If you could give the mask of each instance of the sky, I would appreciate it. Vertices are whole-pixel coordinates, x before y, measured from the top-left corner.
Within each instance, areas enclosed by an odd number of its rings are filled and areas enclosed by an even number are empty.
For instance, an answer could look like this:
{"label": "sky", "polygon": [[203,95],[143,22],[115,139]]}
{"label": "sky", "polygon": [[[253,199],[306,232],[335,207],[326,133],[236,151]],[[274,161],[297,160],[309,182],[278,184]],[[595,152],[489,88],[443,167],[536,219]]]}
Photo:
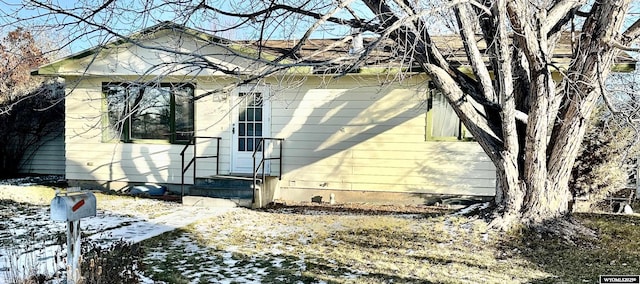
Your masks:
{"label": "sky", "polygon": [[[184,12],[173,6],[168,5],[163,0],[129,0],[127,1],[116,1],[111,5],[117,5],[117,9],[107,9],[93,17],[93,22],[102,22],[122,36],[126,36],[143,29],[157,24],[163,21],[172,21],[189,27],[203,29],[207,31],[221,30],[214,35],[231,39],[256,39],[259,35],[255,29],[260,23],[245,22],[242,27],[228,30],[226,28],[237,24],[239,20],[211,12],[193,14],[187,19]],[[71,17],[62,15],[53,15],[40,8],[36,8],[33,3],[28,4],[29,1],[11,0],[0,0],[0,33],[5,33],[19,26],[26,26],[33,30],[34,36],[42,38],[41,42],[48,42],[52,46],[65,44],[64,48],[62,53],[72,54],[115,39],[115,37],[86,24],[74,25],[62,25],[78,20]],[[277,23],[271,23],[265,26],[266,34],[271,38],[286,38],[290,36],[300,37],[311,23],[285,15],[278,15],[274,18]],[[89,0],[38,0],[44,2],[52,2],[60,7],[65,11],[75,14],[87,15],[87,12],[83,12],[78,8],[85,2],[94,7],[101,6],[100,2]],[[342,37],[350,33],[349,28],[333,25],[326,25],[318,29],[311,37],[320,38],[337,38]],[[241,11],[255,6],[248,7],[250,0],[244,0],[222,1],[207,1],[211,6],[228,11]],[[152,7],[154,13],[141,13],[137,12]],[[365,10],[360,3],[355,9],[361,11]],[[339,16],[344,17],[351,17],[343,11]],[[267,1],[257,1],[263,3]]]}
{"label": "sky", "polygon": [[[117,0],[108,7],[93,17],[92,21],[104,23],[120,35],[125,36],[164,21],[172,21],[191,27],[209,31],[218,30],[216,36],[232,39],[255,39],[260,37],[255,28],[260,27],[259,22],[244,22],[242,27],[226,30],[226,28],[237,24],[239,20],[212,12],[196,13],[186,19],[183,4],[179,9],[175,6],[168,5],[166,0]],[[40,8],[36,8],[32,1],[10,0],[0,0],[0,33],[5,33],[19,26],[27,26],[46,48],[63,46],[59,57],[75,53],[117,39],[112,35],[86,24],[74,25],[62,25],[78,20],[71,17],[59,14],[53,15]],[[273,16],[274,22],[266,25],[266,35],[271,39],[298,38],[302,36],[311,23],[288,15],[277,15]],[[255,3],[265,3],[269,1],[251,0],[208,0],[207,4],[226,11],[239,12],[258,8]],[[88,12],[78,9],[84,5],[98,7],[103,2],[92,0],[37,0],[44,2],[52,2],[66,12],[86,16]],[[312,38],[341,38],[351,33],[347,27],[327,24],[317,29]],[[370,18],[371,14],[361,1],[354,0],[351,7],[365,19]],[[632,10],[632,20],[637,19],[640,14],[640,3],[634,0]],[[342,18],[351,18],[349,14],[344,10],[335,15]],[[152,8],[154,13],[138,13],[145,8]],[[312,3],[335,3],[329,0],[319,0]],[[328,9],[317,8],[314,12],[325,13]],[[199,3],[195,0],[186,2]],[[429,27],[434,28],[438,23]],[[117,8],[113,9],[114,4]]]}

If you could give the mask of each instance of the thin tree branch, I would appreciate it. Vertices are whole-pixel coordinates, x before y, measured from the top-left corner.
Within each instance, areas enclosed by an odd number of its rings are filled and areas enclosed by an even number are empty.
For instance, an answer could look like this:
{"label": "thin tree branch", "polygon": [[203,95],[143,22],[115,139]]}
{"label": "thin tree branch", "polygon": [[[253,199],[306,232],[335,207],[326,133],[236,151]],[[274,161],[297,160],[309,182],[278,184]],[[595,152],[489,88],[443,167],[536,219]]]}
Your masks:
{"label": "thin tree branch", "polygon": [[632,47],[627,45],[623,45],[623,44],[619,42],[614,40],[610,40],[610,43],[612,46],[621,50],[633,52],[638,52],[640,51],[640,47]]}
{"label": "thin tree branch", "polygon": [[577,1],[573,0],[558,0],[549,10],[546,17],[542,27],[544,34],[554,33],[560,30],[560,27],[569,21],[578,8],[585,4],[587,2],[584,0]]}
{"label": "thin tree branch", "polygon": [[[235,13],[222,10],[206,4],[200,5],[204,8],[213,11],[222,15],[233,17],[254,19],[259,16],[269,13],[276,10],[284,10],[316,19],[321,19],[325,18],[324,14],[314,12],[301,8],[302,7],[310,2],[312,2],[309,0],[298,7],[280,4],[273,5],[266,9],[264,9],[250,13]],[[350,26],[356,28],[362,28],[371,31],[376,31],[380,27],[355,19],[345,19],[334,17],[326,17],[325,20],[337,24]]]}

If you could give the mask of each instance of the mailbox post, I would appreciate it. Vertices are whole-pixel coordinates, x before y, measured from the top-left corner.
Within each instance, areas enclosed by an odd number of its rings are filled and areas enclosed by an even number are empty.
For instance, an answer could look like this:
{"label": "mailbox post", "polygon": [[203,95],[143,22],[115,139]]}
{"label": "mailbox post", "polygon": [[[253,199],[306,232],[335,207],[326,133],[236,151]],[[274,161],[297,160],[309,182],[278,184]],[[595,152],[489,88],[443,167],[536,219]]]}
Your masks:
{"label": "mailbox post", "polygon": [[67,283],[72,284],[79,283],[81,275],[79,262],[81,242],[80,237],[80,219],[85,217],[96,216],[96,199],[93,193],[86,191],[79,191],[79,189],[70,189],[65,193],[58,193],[51,202],[51,219],[55,221],[67,221]]}

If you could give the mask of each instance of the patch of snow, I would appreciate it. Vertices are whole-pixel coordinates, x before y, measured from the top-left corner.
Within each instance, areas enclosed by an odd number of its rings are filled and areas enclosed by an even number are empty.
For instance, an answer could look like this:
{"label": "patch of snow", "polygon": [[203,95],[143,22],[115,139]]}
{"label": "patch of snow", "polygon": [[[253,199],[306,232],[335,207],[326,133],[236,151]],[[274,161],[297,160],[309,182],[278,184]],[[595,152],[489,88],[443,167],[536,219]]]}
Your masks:
{"label": "patch of snow", "polygon": [[[165,206],[167,202],[143,199],[133,199],[126,201],[132,204],[110,204],[118,201],[105,201],[106,211],[99,203],[97,216],[83,219],[80,222],[82,232],[90,239],[105,245],[114,240],[122,240],[135,243],[178,228],[184,227],[201,220],[226,213],[235,208],[209,208],[183,207],[179,205],[173,205]],[[0,284],[9,283],[11,273],[17,276],[29,274],[25,269],[37,269],[38,273],[52,275],[57,271],[64,268],[62,261],[56,261],[59,256],[66,254],[66,245],[58,245],[52,237],[61,236],[66,240],[66,222],[51,222],[48,210],[48,206],[20,205],[29,211],[20,212],[16,209],[8,209],[14,215],[10,218],[3,218],[8,229],[2,233],[4,239],[0,243]],[[185,250],[192,251],[202,250],[194,244],[188,238],[180,240],[187,245]],[[150,208],[158,207],[160,204],[164,210],[146,210],[151,212],[141,213],[132,208],[142,206]],[[2,184],[28,184],[22,181],[29,179],[4,180]],[[158,283],[148,278],[143,277],[142,283]],[[151,257],[162,257],[162,253],[157,253]],[[32,244],[36,240],[48,240]],[[12,191],[6,185],[5,190]],[[37,247],[27,247],[34,244]]]}
{"label": "patch of snow", "polygon": [[[181,232],[174,238],[165,242],[160,247],[147,249],[145,258],[147,275],[137,271],[141,283],[165,283],[151,279],[153,273],[162,273],[166,268],[165,264],[168,258],[178,253],[182,256],[179,260],[172,260],[172,270],[184,277],[186,283],[259,283],[277,281],[284,282],[295,282],[290,278],[301,277],[307,268],[306,263],[315,261],[317,254],[310,252],[306,255],[297,251],[293,244],[308,244],[316,238],[313,232],[278,220],[290,216],[278,216],[279,213],[265,213],[236,208],[219,209],[215,208],[187,207],[176,204],[146,199],[131,199],[125,203],[117,198],[107,198],[98,202],[98,213],[96,217],[81,220],[81,230],[88,238],[100,243],[107,243],[113,240],[123,240],[131,242],[138,242],[181,227],[192,225],[195,233]],[[50,222],[46,206],[35,210],[36,213],[15,214],[16,231],[22,235],[30,233],[26,228],[37,223],[47,230],[47,234],[64,236],[65,223]],[[342,279],[349,281],[357,281],[365,272],[339,266],[339,261],[329,260]],[[339,222],[318,224],[316,229],[334,231],[348,228],[347,225],[357,221],[345,216],[344,224]],[[273,242],[269,244],[244,242],[238,245],[230,240],[241,238],[243,233],[251,237],[259,236]],[[304,214],[311,215],[333,215],[337,214],[348,216],[348,212],[331,213],[308,209]],[[66,251],[65,246],[53,245],[50,241],[43,249],[53,248]],[[397,218],[423,218],[418,214],[400,214]],[[200,236],[212,235],[216,237],[206,239],[208,246],[199,241]],[[55,254],[50,253],[43,258],[47,263],[55,258]],[[327,243],[339,244],[340,242],[326,235]],[[258,225],[248,221],[253,219],[266,220]],[[326,281],[317,280],[313,283],[326,283]],[[0,270],[0,284],[4,282]],[[233,226],[223,226],[219,224],[233,224]],[[212,220],[207,222],[198,222],[201,220]],[[416,254],[412,250],[407,254]],[[0,259],[0,268],[4,265]],[[445,221],[451,226],[451,221]]]}
{"label": "patch of snow", "polygon": [[281,255],[285,253],[286,252],[279,248],[282,245],[278,244],[275,244],[271,249],[270,253],[273,255]]}
{"label": "patch of snow", "polygon": [[138,277],[140,282],[138,283],[143,284],[163,284],[166,282],[159,281],[155,281],[152,279],[148,277],[147,277],[141,273],[138,273]]}
{"label": "patch of snow", "polygon": [[457,216],[462,216],[467,214],[475,210],[483,210],[489,207],[490,203],[491,202],[487,202],[483,203],[479,203],[473,204],[464,208],[452,214],[452,215]]}
{"label": "patch of snow", "polygon": [[277,268],[281,268],[283,267],[282,263],[286,260],[283,258],[274,257],[271,261],[272,268],[273,267]]}
{"label": "patch of snow", "polygon": [[223,264],[227,265],[227,266],[231,267],[235,266],[236,263],[240,261],[233,259],[233,253],[231,252],[224,252],[222,255],[223,260]]}
{"label": "patch of snow", "polygon": [[56,183],[64,180],[62,176],[56,175],[48,175],[44,176],[30,176],[18,178],[6,179],[0,180],[0,185],[24,186],[29,186],[42,184],[49,183]]}

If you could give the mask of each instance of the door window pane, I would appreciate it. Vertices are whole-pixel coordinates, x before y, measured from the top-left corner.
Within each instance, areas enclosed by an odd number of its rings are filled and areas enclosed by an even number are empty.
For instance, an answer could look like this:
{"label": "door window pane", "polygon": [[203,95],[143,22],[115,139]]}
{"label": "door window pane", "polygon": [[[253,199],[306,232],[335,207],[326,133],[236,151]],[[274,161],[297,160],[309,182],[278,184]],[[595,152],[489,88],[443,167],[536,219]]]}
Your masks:
{"label": "door window pane", "polygon": [[247,121],[254,121],[254,117],[255,109],[253,108],[248,108],[246,114],[247,112]]}
{"label": "door window pane", "polygon": [[246,151],[245,144],[245,138],[239,138],[238,141],[238,150],[241,151]]}
{"label": "door window pane", "polygon": [[251,138],[247,138],[247,143],[246,150],[249,151],[254,151],[254,148],[253,141],[255,141]]}
{"label": "door window pane", "polygon": [[254,124],[250,123],[248,124],[247,125],[247,136],[254,136]]}
{"label": "door window pane", "polygon": [[255,126],[255,136],[260,137],[262,137],[262,124],[260,123],[256,123]]}
{"label": "door window pane", "polygon": [[255,121],[262,121],[262,108],[256,108],[255,111]]}
{"label": "door window pane", "polygon": [[245,130],[246,124],[244,123],[239,123],[238,129],[239,133],[238,131],[239,136],[243,137],[244,136],[246,135],[246,131]]}

